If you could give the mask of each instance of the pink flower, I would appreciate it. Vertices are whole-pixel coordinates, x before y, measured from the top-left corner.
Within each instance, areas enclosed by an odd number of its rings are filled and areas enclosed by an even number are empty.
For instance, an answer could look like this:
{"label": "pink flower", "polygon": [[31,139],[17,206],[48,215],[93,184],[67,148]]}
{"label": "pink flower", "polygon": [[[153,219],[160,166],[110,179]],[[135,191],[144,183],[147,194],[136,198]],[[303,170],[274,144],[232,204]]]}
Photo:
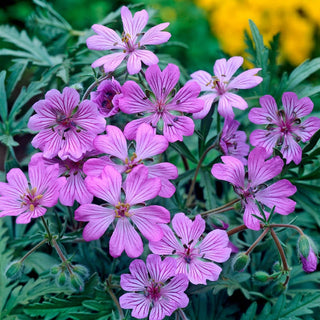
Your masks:
{"label": "pink flower", "polygon": [[177,261],[176,274],[183,274],[187,275],[190,282],[194,284],[206,284],[206,280],[214,281],[218,280],[221,268],[213,262],[224,262],[229,259],[231,251],[229,247],[229,239],[225,230],[216,230],[209,232],[205,238],[200,241],[200,238],[203,234],[205,230],[205,220],[198,214],[193,222],[183,213],[176,213],[172,220],[172,225],[174,232],[166,225],[162,226],[164,233],[163,238],[159,241],[150,241],[149,245],[151,252],[161,255],[172,255]]}
{"label": "pink flower", "polygon": [[[132,309],[132,316],[139,319],[148,317],[151,320],[161,320],[166,316],[170,316],[176,309],[186,307],[189,302],[189,298],[184,292],[188,286],[188,279],[184,274],[175,275],[176,265],[176,260],[170,257],[165,258],[162,262],[158,255],[152,254],[147,256],[146,265],[142,260],[137,259],[132,262],[129,267],[131,274],[122,274],[120,284],[123,290],[133,291],[120,296],[119,300],[121,308],[126,309]],[[150,308],[151,307],[150,315],[148,316]]]}
{"label": "pink flower", "polygon": [[171,36],[171,33],[162,31],[162,30],[168,27],[169,23],[164,23],[154,26],[146,32],[141,32],[147,24],[149,16],[146,10],[142,10],[135,13],[133,17],[131,13],[127,7],[123,6],[121,9],[121,16],[124,30],[121,37],[113,30],[102,25],[95,24],[91,28],[98,34],[92,36],[87,39],[87,45],[90,50],[106,50],[119,51],[114,53],[104,56],[95,61],[92,65],[93,68],[98,67],[103,65],[106,73],[114,71],[126,57],[127,61],[127,67],[129,74],[137,74],[141,69],[141,62],[149,66],[158,63],[159,61],[156,55],[152,52],[148,50],[145,50],[145,45],[158,45],[167,42]]}
{"label": "pink flower", "polygon": [[220,146],[224,155],[232,156],[240,160],[244,164],[248,163],[245,158],[248,154],[250,149],[248,144],[246,144],[247,137],[244,131],[237,131],[240,124],[238,121],[229,118],[225,118],[224,126],[222,132],[220,139]]}
{"label": "pink flower", "polygon": [[36,164],[40,160],[44,161],[45,166],[50,166],[58,164],[59,168],[59,176],[64,176],[66,179],[66,183],[60,190],[60,194],[59,199],[61,203],[66,206],[72,206],[75,200],[80,204],[91,203],[93,199],[93,195],[89,192],[86,186],[84,181],[85,177],[83,170],[83,166],[88,157],[95,154],[94,152],[87,152],[83,157],[76,162],[69,159],[63,160],[58,158],[48,159],[44,158],[42,153],[38,153],[32,156],[31,163]]}
{"label": "pink flower", "polygon": [[310,246],[308,258],[306,258],[301,254],[300,253],[300,257],[302,264],[303,270],[308,273],[313,272],[317,269],[317,257],[315,253],[311,247]]}
{"label": "pink flower", "polygon": [[119,104],[118,100],[121,93],[121,85],[117,80],[113,79],[111,80],[105,80],[100,83],[97,89],[97,91],[91,92],[90,96],[92,101],[98,105],[98,109],[102,116],[106,117],[110,117],[118,113],[119,109]]}
{"label": "pink flower", "polygon": [[160,178],[161,182],[161,188],[159,196],[169,198],[175,193],[175,187],[168,179],[176,179],[178,176],[178,171],[175,165],[167,162],[155,164],[150,164],[154,156],[162,153],[168,148],[168,142],[166,138],[160,135],[156,135],[151,126],[147,124],[141,124],[137,131],[135,151],[129,157],[127,142],[121,130],[117,127],[110,125],[106,127],[107,135],[101,135],[96,138],[94,142],[96,149],[103,153],[109,154],[115,162],[112,161],[107,157],[88,160],[85,164],[84,169],[87,175],[99,175],[98,169],[99,167],[101,172],[105,165],[111,165],[117,169],[120,173],[129,173],[132,169],[138,165],[143,164],[147,166],[149,174],[148,175],[149,178],[156,177]]}
{"label": "pink flower", "polygon": [[[96,197],[106,201],[106,205],[86,204],[81,205],[75,212],[75,219],[79,221],[89,221],[83,231],[83,237],[86,241],[90,241],[98,239],[103,235],[111,223],[116,219],[116,226],[110,240],[109,247],[110,254],[114,257],[119,257],[124,249],[128,256],[134,258],[140,256],[143,251],[143,244],[141,238],[131,223],[132,222],[149,241],[152,240],[156,241],[162,238],[163,232],[158,223],[168,223],[170,220],[170,214],[168,210],[163,207],[155,205],[145,206],[143,202],[155,198],[158,194],[161,187],[161,183],[159,178],[148,178],[148,169],[143,166],[139,166],[133,169],[128,175],[123,186],[121,174],[111,166],[106,166],[101,174],[101,177],[96,177],[88,176],[85,181],[88,190]],[[125,199],[122,201],[121,192],[122,188],[125,193]]]}
{"label": "pink flower", "polygon": [[148,114],[140,119],[134,120],[127,124],[124,130],[125,135],[129,139],[134,139],[138,128],[143,123],[147,123],[157,129],[158,124],[163,122],[163,135],[167,138],[169,142],[182,141],[184,136],[189,136],[193,134],[194,130],[194,121],[188,117],[181,115],[183,112],[192,113],[200,111],[203,107],[203,101],[197,98],[200,92],[200,87],[196,82],[192,81],[187,83],[174,95],[174,86],[179,82],[180,73],[179,68],[173,64],[169,64],[162,72],[158,65],[153,65],[146,70],[146,79],[153,92],[152,96],[147,95],[139,86],[135,81],[128,81],[123,85],[122,90],[123,96],[120,100],[119,105],[122,111],[129,114],[136,113]]}
{"label": "pink flower", "polygon": [[300,100],[294,92],[285,92],[282,97],[283,110],[278,110],[275,99],[271,95],[266,95],[260,98],[260,103],[263,108],[255,108],[251,109],[248,116],[250,121],[256,124],[263,124],[267,125],[265,130],[259,129],[255,130],[251,133],[250,140],[251,144],[255,146],[261,146],[265,148],[269,156],[273,153],[273,148],[281,146],[281,153],[286,160],[287,164],[293,160],[295,164],[300,164],[302,156],[302,150],[298,143],[301,139],[304,142],[308,141],[317,130],[320,129],[320,119],[316,117],[312,117],[302,122],[301,118],[309,114],[313,108],[313,104],[309,97],[305,97]]}
{"label": "pink flower", "polygon": [[88,100],[80,101],[80,97],[78,93],[75,89],[66,87],[62,94],[55,89],[48,91],[45,96],[45,100],[41,100],[34,104],[33,107],[37,114],[33,115],[29,120],[28,126],[31,130],[40,131],[31,142],[33,146],[43,151],[43,156],[50,159],[58,155],[63,160],[68,158],[74,161],[78,161],[86,151],[91,151],[93,141],[97,134],[103,132],[105,128],[105,119],[99,114],[96,104]]}
{"label": "pink flower", "polygon": [[196,119],[202,119],[207,115],[213,102],[219,100],[218,107],[218,111],[221,116],[226,117],[234,118],[234,114],[232,107],[242,110],[246,109],[248,106],[247,102],[241,97],[232,92],[238,89],[249,89],[255,87],[264,80],[255,74],[262,69],[260,68],[256,68],[248,70],[244,72],[232,79],[232,77],[242,64],[243,62],[243,57],[235,56],[228,60],[224,59],[220,59],[216,61],[213,68],[214,76],[211,76],[208,72],[200,70],[190,75],[201,86],[201,90],[207,93],[199,98],[205,101],[203,110],[194,114],[193,117]]}
{"label": "pink flower", "polygon": [[[260,230],[260,221],[254,215],[261,217],[258,207],[255,202],[255,200],[272,209],[275,205],[275,212],[284,215],[293,212],[296,204],[293,200],[286,198],[296,193],[296,187],[289,181],[285,179],[280,180],[268,186],[264,183],[281,173],[283,165],[282,159],[278,156],[266,161],[267,153],[265,148],[257,147],[250,152],[248,159],[248,171],[246,175],[243,163],[239,160],[230,156],[222,156],[221,158],[224,164],[214,164],[211,172],[215,178],[230,182],[234,187],[235,192],[241,197],[242,206],[244,207],[244,222],[247,227],[254,230]],[[265,212],[266,217],[268,218],[269,213]]]}
{"label": "pink flower", "polygon": [[46,167],[43,162],[39,160],[34,164],[29,164],[29,171],[28,169],[30,184],[21,169],[15,168],[10,170],[7,175],[8,183],[0,182],[0,217],[7,216],[18,216],[16,220],[17,224],[25,224],[30,222],[32,218],[36,218],[45,214],[47,210],[47,208],[55,206],[58,202],[59,192],[66,182],[64,177],[58,178],[59,172],[58,165]]}

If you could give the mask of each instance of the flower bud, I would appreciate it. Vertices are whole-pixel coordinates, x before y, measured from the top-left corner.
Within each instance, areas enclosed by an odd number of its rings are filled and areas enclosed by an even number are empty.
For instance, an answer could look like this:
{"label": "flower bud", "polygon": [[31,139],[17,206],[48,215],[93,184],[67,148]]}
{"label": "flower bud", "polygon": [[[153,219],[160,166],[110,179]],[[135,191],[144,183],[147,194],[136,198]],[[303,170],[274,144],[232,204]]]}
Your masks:
{"label": "flower bud", "polygon": [[263,271],[257,271],[253,276],[256,281],[257,279],[257,281],[265,283],[266,282],[270,279],[270,275],[267,273]]}
{"label": "flower bud", "polygon": [[5,272],[6,277],[13,280],[18,278],[21,276],[23,268],[23,263],[19,261],[15,261],[8,265],[8,266]]}
{"label": "flower bud", "polygon": [[84,283],[83,279],[77,274],[73,273],[70,276],[70,281],[73,288],[78,291],[83,291],[84,287]]}
{"label": "flower bud", "polygon": [[59,273],[60,269],[60,267],[56,265],[56,266],[51,267],[50,271],[51,273],[51,274],[55,275]]}
{"label": "flower bud", "polygon": [[250,257],[243,252],[239,252],[234,258],[232,264],[232,268],[233,266],[234,271],[243,271],[248,265],[250,261]]}
{"label": "flower bud", "polygon": [[309,256],[310,247],[310,243],[308,237],[304,235],[301,235],[298,241],[298,250],[299,254],[306,258]]}
{"label": "flower bud", "polygon": [[56,278],[58,286],[64,286],[67,280],[67,277],[66,272],[62,271],[57,277],[57,280]]}
{"label": "flower bud", "polygon": [[281,265],[279,261],[276,261],[273,265],[272,269],[273,269],[274,272],[278,272],[282,271],[282,269]]}
{"label": "flower bud", "polygon": [[310,245],[309,254],[307,258],[306,258],[301,254],[300,253],[300,257],[302,264],[303,270],[308,273],[313,272],[317,269],[317,257]]}
{"label": "flower bud", "polygon": [[78,265],[73,266],[73,272],[76,273],[84,278],[87,278],[89,274],[89,272],[87,268],[85,266],[77,264]]}

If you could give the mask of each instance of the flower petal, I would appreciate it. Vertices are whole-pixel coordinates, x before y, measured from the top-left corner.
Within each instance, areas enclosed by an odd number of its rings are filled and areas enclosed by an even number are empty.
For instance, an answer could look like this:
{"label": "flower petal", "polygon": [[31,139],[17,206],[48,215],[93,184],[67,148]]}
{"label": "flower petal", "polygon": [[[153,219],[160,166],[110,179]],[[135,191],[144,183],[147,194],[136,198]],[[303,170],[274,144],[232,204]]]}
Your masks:
{"label": "flower petal", "polygon": [[249,89],[254,87],[261,83],[263,81],[262,77],[255,75],[262,69],[260,68],[254,68],[243,72],[232,80],[231,81],[228,85],[228,90],[235,89]]}
{"label": "flower petal", "polygon": [[132,316],[137,318],[140,319],[146,318],[148,316],[150,305],[151,304],[150,300],[146,298],[146,296],[140,293],[125,293],[124,295],[120,296],[119,301],[121,308],[126,309],[133,309],[132,312]]}
{"label": "flower petal", "polygon": [[106,55],[94,61],[91,66],[94,68],[99,67],[103,65],[104,69],[104,70],[106,73],[114,71],[121,63],[123,60],[127,55],[127,53],[119,52],[115,53],[111,53],[113,54]]}
{"label": "flower petal", "polygon": [[170,39],[171,35],[169,32],[163,31],[162,30],[168,27],[169,23],[167,21],[166,23],[162,23],[155,26],[149,29],[143,36],[139,41],[140,45],[140,46],[149,45],[158,45],[166,42]]}

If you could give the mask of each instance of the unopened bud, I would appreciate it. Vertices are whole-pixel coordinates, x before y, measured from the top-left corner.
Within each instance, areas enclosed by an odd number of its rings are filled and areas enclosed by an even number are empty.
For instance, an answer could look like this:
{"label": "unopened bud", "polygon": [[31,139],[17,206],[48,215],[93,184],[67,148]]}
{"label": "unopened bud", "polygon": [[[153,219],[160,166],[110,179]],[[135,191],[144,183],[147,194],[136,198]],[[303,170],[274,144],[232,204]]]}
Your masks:
{"label": "unopened bud", "polygon": [[81,96],[83,92],[83,85],[80,83],[76,83],[70,86],[70,87],[75,89]]}
{"label": "unopened bud", "polygon": [[84,278],[87,278],[89,274],[89,272],[87,268],[85,266],[81,265],[78,264],[78,265],[73,266],[73,272],[76,273]]}
{"label": "unopened bud", "polygon": [[67,280],[67,276],[65,272],[63,270],[57,277],[57,282],[58,286],[64,286]]}
{"label": "unopened bud", "polygon": [[58,266],[52,266],[50,270],[51,274],[55,275],[59,273],[60,269],[60,267]]}
{"label": "unopened bud", "polygon": [[84,283],[83,279],[77,274],[73,273],[70,276],[70,280],[72,287],[78,291],[83,291],[84,287]]}
{"label": "unopened bud", "polygon": [[298,248],[299,254],[303,256],[304,258],[308,258],[308,257],[310,250],[310,243],[308,237],[304,235],[301,235],[298,241]]}
{"label": "unopened bud", "polygon": [[243,252],[240,252],[234,257],[232,265],[235,272],[236,271],[243,271],[248,265],[250,261],[250,257]]}
{"label": "unopened bud", "polygon": [[303,257],[302,253],[300,256],[300,257],[302,264],[303,270],[308,273],[313,272],[317,269],[317,257],[315,253],[311,247],[310,246],[309,254],[307,258]]}
{"label": "unopened bud", "polygon": [[257,281],[265,283],[266,282],[270,279],[270,275],[267,273],[263,271],[257,271],[253,276],[256,281],[257,279]]}
{"label": "unopened bud", "polygon": [[5,272],[6,277],[13,280],[18,278],[21,276],[23,268],[23,263],[19,261],[14,261],[8,266]]}

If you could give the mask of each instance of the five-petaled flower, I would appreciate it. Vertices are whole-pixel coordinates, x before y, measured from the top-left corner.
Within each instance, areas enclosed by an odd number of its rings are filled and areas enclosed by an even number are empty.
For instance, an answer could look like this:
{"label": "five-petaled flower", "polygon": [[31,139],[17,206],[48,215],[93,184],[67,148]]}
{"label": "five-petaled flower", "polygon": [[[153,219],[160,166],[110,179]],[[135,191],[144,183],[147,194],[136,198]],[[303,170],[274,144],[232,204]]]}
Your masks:
{"label": "five-petaled flower", "polygon": [[233,78],[234,73],[239,69],[243,62],[243,57],[236,56],[229,59],[230,60],[222,59],[216,60],[213,69],[214,74],[212,77],[208,72],[200,70],[190,75],[201,87],[201,91],[206,93],[200,97],[205,102],[203,110],[194,114],[193,117],[196,119],[201,119],[205,117],[211,108],[213,102],[219,100],[218,105],[218,111],[221,116],[226,117],[234,118],[234,113],[232,107],[233,107],[243,110],[247,108],[248,106],[247,102],[241,97],[232,92],[238,89],[251,89],[263,81],[262,77],[256,75],[262,68],[256,68],[248,70]]}
{"label": "five-petaled flower", "polygon": [[54,89],[47,92],[44,99],[35,103],[33,107],[36,112],[29,120],[28,126],[31,130],[40,131],[31,142],[33,146],[43,151],[43,157],[51,159],[58,155],[63,160],[68,158],[73,161],[77,161],[83,157],[84,153],[93,149],[93,141],[97,134],[103,132],[105,128],[105,119],[98,111],[97,105],[93,101],[85,100],[80,103],[80,96],[76,89],[65,87],[62,94],[58,90]]}
{"label": "five-petaled flower", "polygon": [[[90,241],[98,239],[103,235],[111,223],[116,219],[116,226],[109,243],[109,248],[110,254],[114,257],[119,257],[124,249],[128,256],[134,258],[140,256],[143,251],[143,244],[141,238],[131,223],[131,221],[150,242],[152,240],[157,241],[162,238],[163,232],[159,224],[170,222],[170,214],[168,210],[163,207],[156,205],[144,206],[145,201],[155,198],[159,193],[161,186],[161,182],[159,178],[148,178],[148,169],[142,165],[134,168],[128,175],[124,184],[122,186],[122,178],[120,173],[114,168],[110,166],[106,166],[99,177],[88,176],[85,181],[88,190],[96,197],[106,201],[106,204],[101,206],[94,204],[82,204],[75,212],[75,219],[79,221],[89,221],[83,231],[83,237],[86,241]],[[125,193],[125,200],[121,199],[121,188]]]}
{"label": "five-petaled flower", "polygon": [[134,139],[138,128],[143,123],[147,123],[156,128],[162,122],[163,135],[167,138],[169,142],[182,141],[184,136],[189,136],[193,134],[194,130],[194,124],[193,120],[186,116],[182,115],[183,112],[192,113],[200,111],[203,107],[203,101],[197,98],[200,92],[200,86],[194,81],[188,81],[175,95],[174,88],[180,77],[180,72],[178,67],[173,64],[169,64],[162,72],[158,65],[150,66],[146,71],[146,79],[153,92],[154,96],[147,92],[143,91],[137,83],[133,81],[128,81],[123,85],[122,90],[123,95],[119,100],[119,105],[122,112],[130,114],[135,113],[146,115],[146,116],[128,123],[124,129],[124,133],[128,139]]}
{"label": "five-petaled flower", "polygon": [[149,320],[161,320],[166,316],[170,316],[177,308],[185,308],[189,302],[189,298],[184,292],[187,288],[189,283],[187,277],[183,274],[175,275],[176,265],[176,259],[167,256],[162,262],[160,256],[152,254],[146,258],[146,263],[139,259],[134,260],[129,267],[131,274],[122,274],[120,282],[122,289],[130,292],[120,296],[119,301],[121,308],[126,309],[132,309],[132,316],[139,319],[145,318],[149,315]]}
{"label": "five-petaled flower", "polygon": [[255,146],[261,146],[265,148],[268,155],[271,155],[274,147],[281,147],[281,152],[287,163],[294,161],[295,164],[300,164],[302,156],[302,150],[298,143],[300,140],[304,142],[308,141],[317,130],[320,129],[320,119],[316,117],[311,117],[302,122],[301,118],[309,114],[313,108],[313,104],[310,98],[306,97],[299,99],[294,92],[285,92],[282,97],[283,110],[278,110],[275,99],[271,95],[266,95],[260,98],[260,103],[263,108],[255,108],[251,109],[248,116],[250,121],[256,124],[266,124],[266,130],[258,129],[254,130],[250,136],[250,143]]}
{"label": "five-petaled flower", "polygon": [[[142,164],[148,167],[148,177],[158,177],[161,181],[161,187],[159,196],[169,198],[175,193],[175,187],[168,179],[176,179],[178,176],[178,170],[176,166],[171,163],[167,162],[152,164],[153,157],[164,152],[168,146],[168,142],[166,138],[160,135],[156,135],[153,129],[150,125],[143,123],[137,130],[135,151],[129,157],[127,142],[125,137],[121,130],[115,126],[109,125],[106,127],[107,135],[99,135],[94,141],[94,146],[101,152],[110,155],[111,158],[104,156],[100,158],[89,159],[84,166],[84,172],[88,175],[99,175],[102,171],[105,165],[110,165],[116,168],[121,173],[130,173],[133,168]],[[113,162],[111,159],[115,160],[117,162]]]}
{"label": "five-petaled flower", "polygon": [[65,185],[66,181],[64,177],[58,178],[59,174],[59,170],[58,165],[46,166],[40,158],[36,163],[29,164],[29,171],[28,169],[30,184],[21,169],[15,168],[10,170],[7,175],[8,183],[0,182],[0,217],[7,216],[17,216],[16,222],[18,223],[25,224],[30,222],[31,218],[36,218],[45,214],[48,208],[57,205],[60,189]]}
{"label": "five-petaled flower", "polygon": [[127,64],[127,69],[130,74],[137,74],[141,69],[141,61],[148,66],[159,63],[159,61],[156,55],[152,52],[144,49],[146,45],[158,45],[167,42],[171,36],[170,32],[161,31],[169,25],[169,23],[162,23],[153,27],[144,33],[143,30],[147,24],[149,17],[146,10],[142,10],[135,13],[133,17],[131,13],[127,7],[123,6],[121,9],[121,16],[124,30],[121,37],[113,30],[102,25],[94,24],[91,28],[98,34],[92,36],[87,39],[87,45],[90,50],[106,50],[119,51],[102,57],[92,63],[92,68],[103,66],[106,73],[114,71],[126,57],[128,59]]}
{"label": "five-petaled flower", "polygon": [[216,265],[213,261],[218,262],[224,262],[229,259],[231,251],[229,247],[229,239],[226,230],[214,230],[210,232],[201,240],[200,240],[205,230],[205,220],[198,214],[193,222],[183,213],[176,213],[172,220],[172,225],[174,232],[167,225],[163,225],[164,237],[158,242],[150,241],[149,246],[152,252],[161,255],[166,255],[173,256],[177,261],[176,274],[186,274],[190,282],[194,284],[206,284],[206,280],[214,281],[218,280],[219,275],[222,270],[220,266]]}
{"label": "five-petaled flower", "polygon": [[[286,215],[294,211],[296,202],[287,198],[296,192],[296,187],[289,181],[285,179],[280,180],[268,186],[265,183],[281,173],[283,165],[282,159],[278,156],[265,161],[267,157],[267,153],[265,149],[261,147],[257,147],[250,152],[248,159],[248,173],[245,172],[243,163],[238,159],[231,156],[222,156],[221,158],[224,164],[214,164],[211,171],[214,177],[218,179],[230,182],[234,187],[235,192],[241,197],[242,206],[244,207],[244,214],[243,218],[246,226],[251,229],[256,230],[260,230],[260,221],[254,215],[262,218],[255,200],[270,208],[275,207],[275,212],[284,215]],[[269,214],[266,210],[265,214],[268,219]]]}

